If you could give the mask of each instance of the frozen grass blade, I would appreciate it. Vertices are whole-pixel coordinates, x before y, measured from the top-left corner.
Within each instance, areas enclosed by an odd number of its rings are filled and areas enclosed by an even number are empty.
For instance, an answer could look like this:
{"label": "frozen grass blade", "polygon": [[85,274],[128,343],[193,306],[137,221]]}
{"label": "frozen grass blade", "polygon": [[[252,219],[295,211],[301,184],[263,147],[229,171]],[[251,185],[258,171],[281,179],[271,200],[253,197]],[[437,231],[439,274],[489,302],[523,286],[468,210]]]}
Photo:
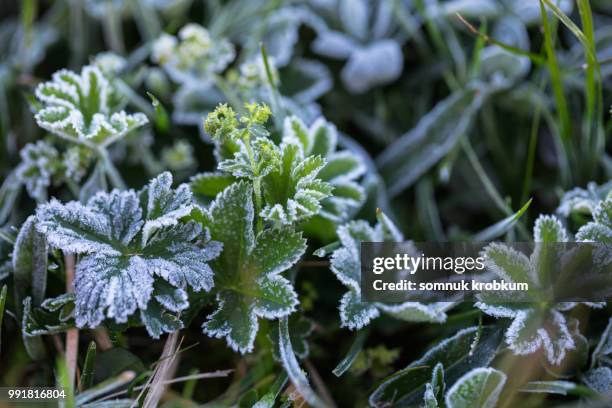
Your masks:
{"label": "frozen grass blade", "polygon": [[545,48],[547,57],[548,68],[550,73],[552,86],[555,98],[558,118],[561,125],[561,136],[564,143],[567,143],[571,137],[571,124],[570,115],[566,98],[564,92],[564,88],[560,69],[554,47],[554,38],[553,29],[549,20],[548,14],[544,5],[545,0],[540,0],[541,17],[544,31]]}
{"label": "frozen grass blade", "polygon": [[291,381],[301,396],[312,406],[316,408],[325,407],[326,405],[311,387],[304,372],[300,367],[292,347],[288,327],[288,317],[279,318],[279,344],[281,359],[284,367]]}
{"label": "frozen grass blade", "polygon": [[358,332],[347,354],[333,370],[333,374],[339,377],[343,375],[352,365],[363,348],[365,342],[367,338],[369,333],[369,329],[365,329]]}
{"label": "frozen grass blade", "polygon": [[473,240],[477,242],[489,241],[497,238],[503,235],[512,229],[516,224],[529,207],[533,199],[529,199],[517,212],[507,217],[491,226],[488,227],[483,230],[475,235],[474,234]]}

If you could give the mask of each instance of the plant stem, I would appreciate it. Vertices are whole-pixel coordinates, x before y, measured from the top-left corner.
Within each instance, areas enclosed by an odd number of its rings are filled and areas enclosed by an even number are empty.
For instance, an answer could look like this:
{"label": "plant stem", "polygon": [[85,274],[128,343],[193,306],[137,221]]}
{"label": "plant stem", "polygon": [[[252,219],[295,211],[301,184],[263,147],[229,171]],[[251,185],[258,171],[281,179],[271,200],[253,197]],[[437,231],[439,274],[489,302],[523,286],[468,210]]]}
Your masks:
{"label": "plant stem", "polygon": [[[67,330],[66,337],[66,350],[65,354],[67,371],[69,384],[74,385],[77,363],[78,352],[79,330],[75,328]],[[75,273],[75,255],[67,252],[64,256],[65,262],[66,288],[66,292],[69,293],[73,292],[73,284]]]}
{"label": "plant stem", "polygon": [[109,177],[111,182],[115,188],[121,189],[125,189],[126,185],[120,174],[110,159],[107,150],[103,147],[96,149],[100,159],[105,171]]}

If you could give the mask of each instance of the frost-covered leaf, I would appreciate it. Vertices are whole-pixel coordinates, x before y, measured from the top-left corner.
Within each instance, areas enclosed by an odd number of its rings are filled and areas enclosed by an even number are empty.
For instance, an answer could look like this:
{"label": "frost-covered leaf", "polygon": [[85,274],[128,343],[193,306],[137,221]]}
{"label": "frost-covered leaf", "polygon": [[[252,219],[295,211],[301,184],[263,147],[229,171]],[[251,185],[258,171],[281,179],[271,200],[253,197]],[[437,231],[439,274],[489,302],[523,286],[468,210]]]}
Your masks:
{"label": "frost-covered leaf", "polygon": [[582,376],[582,380],[592,389],[604,395],[609,393],[612,388],[612,368],[605,366],[592,369],[588,371]]}
{"label": "frost-covered leaf", "polygon": [[273,319],[291,314],[298,302],[297,296],[290,282],[279,274],[297,262],[306,249],[305,241],[300,234],[286,228],[265,230],[255,235],[254,224],[253,191],[249,184],[243,181],[231,185],[218,196],[207,211],[200,216],[203,225],[209,229],[212,239],[221,242],[225,247],[220,257],[210,263],[216,272],[215,285],[219,307],[208,319],[203,328],[206,333],[214,337],[225,338],[231,348],[242,353],[251,352],[258,328],[258,317]]}
{"label": "frost-covered leaf", "polygon": [[170,172],[165,172],[153,179],[146,188],[142,191],[140,200],[147,203],[144,212],[143,217],[146,221],[143,228],[143,245],[145,245],[153,233],[161,228],[176,225],[180,218],[187,216],[193,208],[192,197],[191,190],[187,184],[180,185],[176,190],[172,189],[172,176]]}
{"label": "frost-covered leaf", "polygon": [[[402,407],[411,407],[422,402],[427,384],[431,382],[436,366],[441,363],[444,368],[444,376],[447,383],[452,383],[473,368],[488,366],[495,356],[502,337],[502,331],[496,328],[488,327],[480,328],[474,327],[461,330],[453,336],[444,340],[430,348],[424,356],[410,364],[405,368],[384,379],[370,396],[369,401],[371,406],[379,406],[393,402],[393,406]],[[482,329],[479,343],[474,347],[474,339]]]}
{"label": "frost-covered leaf", "polygon": [[366,222],[362,220],[352,221],[337,228],[337,234],[342,245],[332,253],[330,268],[340,282],[350,290],[342,297],[339,308],[340,312],[341,326],[354,330],[363,328],[383,312],[398,319],[413,322],[444,322],[446,318],[445,309],[448,305],[441,303],[426,304],[417,302],[406,302],[392,305],[375,302],[361,302],[360,242],[381,242],[385,241],[398,242],[403,241],[403,235],[387,216],[380,212],[377,214],[378,224],[373,228]]}
{"label": "frost-covered leaf", "polygon": [[47,259],[48,245],[45,236],[39,233],[36,228],[38,222],[35,216],[29,216],[21,227],[13,248],[12,261],[13,276],[15,289],[15,293],[17,304],[21,303],[27,294],[31,294],[34,305],[40,305],[44,299],[46,290],[48,258]]}
{"label": "frost-covered leaf", "polygon": [[23,310],[22,325],[23,335],[27,338],[31,338],[43,335],[61,333],[74,326],[74,322],[66,322],[60,318],[60,313],[56,311],[51,312],[47,311],[42,308],[32,306],[32,299],[28,297],[23,300]]}
{"label": "frost-covered leaf", "polygon": [[585,188],[575,188],[565,193],[562,198],[560,204],[557,209],[557,213],[567,218],[572,212],[585,213],[591,215],[595,212],[596,207],[600,202],[605,200],[612,193],[612,180],[604,184],[600,185],[590,181]]}
{"label": "frost-covered leaf", "polygon": [[593,210],[593,220],[580,228],[577,233],[576,236],[577,241],[583,241],[598,242],[606,244],[612,243],[612,197],[598,203]]}
{"label": "frost-covered leaf", "polygon": [[290,116],[285,119],[283,131],[283,142],[296,144],[301,147],[304,156],[318,155],[325,159],[325,164],[318,173],[318,178],[330,184],[333,188],[333,195],[322,200],[320,216],[336,222],[346,220],[352,212],[359,208],[365,199],[365,192],[363,188],[357,181],[365,172],[365,165],[360,157],[347,150],[337,151],[337,131],[334,125],[321,118],[317,119],[310,127],[306,126],[301,119],[295,116]]}
{"label": "frost-covered leaf", "polygon": [[386,2],[375,2],[367,0],[339,0],[321,14],[326,17],[327,22],[315,15],[305,20],[316,31],[317,37],[312,44],[312,49],[315,53],[328,57],[347,61],[341,72],[341,78],[347,90],[352,93],[363,93],[377,86],[385,85],[397,79],[402,72],[404,58],[401,48],[405,37],[400,35],[394,35],[398,27],[396,19],[392,18],[394,13],[393,6]]}
{"label": "frost-covered leaf", "polygon": [[252,143],[250,153],[244,141],[239,141],[240,150],[234,154],[233,158],[221,161],[218,166],[219,170],[227,172],[238,178],[246,178],[253,179],[266,176],[278,166],[280,158],[280,152],[278,147],[267,137],[258,137]]}
{"label": "frost-covered leaf", "polygon": [[500,394],[506,381],[507,377],[503,372],[492,368],[477,368],[467,373],[456,382],[449,390],[445,398],[447,408],[469,408],[473,407],[486,408],[492,408],[496,406]]}
{"label": "frost-covered leaf", "polygon": [[592,367],[597,363],[603,363],[612,366],[612,318],[610,318],[598,344],[594,350],[592,354]]}
{"label": "frost-covered leaf", "polygon": [[531,381],[526,384],[521,388],[521,392],[538,393],[543,393],[563,395],[567,395],[571,391],[577,387],[576,383],[569,381],[556,380],[558,381]]}
{"label": "frost-covered leaf", "polygon": [[337,31],[328,30],[319,33],[312,45],[312,49],[316,53],[327,57],[341,59],[346,59],[350,57],[351,53],[355,51],[358,47],[358,43],[349,36]]}
{"label": "frost-covered leaf", "polygon": [[[289,316],[289,332],[292,346],[295,354],[298,358],[303,359],[307,357],[309,353],[309,346],[306,338],[311,334],[314,328],[313,322],[300,313],[295,313]],[[280,360],[279,339],[279,335],[278,326],[273,325],[268,336],[272,344],[272,350],[274,358],[278,361]]]}
{"label": "frost-covered leaf", "polygon": [[82,255],[77,265],[74,283],[76,295],[75,313],[77,326],[94,328],[107,319],[124,324],[139,309],[141,318],[151,336],[158,337],[162,332],[176,328],[180,322],[172,315],[188,307],[186,288],[209,291],[213,285],[213,271],[207,263],[218,256],[222,249],[221,243],[210,240],[199,224],[192,221],[184,223],[178,221],[192,211],[191,194],[187,185],[180,186],[175,190],[171,189],[172,177],[168,172],[155,178],[139,194],[132,190],[125,191],[99,192],[84,205],[74,202],[63,204],[53,201],[40,207],[37,212],[37,229],[46,236],[50,245],[68,252]]}
{"label": "frost-covered leaf", "polygon": [[195,23],[190,23],[181,28],[177,37],[163,33],[154,43],[152,49],[152,59],[162,67],[174,81],[179,83],[202,82],[210,82],[211,74],[223,71],[235,58],[235,49],[232,43],[225,39],[213,38],[205,28]]}
{"label": "frost-covered leaf", "polygon": [[53,146],[43,141],[39,141],[34,144],[32,143],[27,144],[20,152],[21,162],[15,170],[16,178],[24,184],[29,195],[39,202],[46,201],[47,193],[47,189],[51,184],[52,178],[58,170],[59,162],[59,153]]}
{"label": "frost-covered leaf", "polygon": [[458,91],[436,105],[431,111],[421,118],[417,126],[403,135],[386,148],[377,158],[377,163],[381,173],[387,183],[390,195],[395,196],[411,185],[423,174],[442,159],[450,150],[454,148],[461,138],[471,127],[473,120],[483,101],[485,94],[484,90],[474,86]]}
{"label": "frost-covered leaf", "polygon": [[195,176],[190,179],[190,186],[195,198],[202,202],[206,202],[215,197],[231,184],[236,181],[234,177],[230,175],[214,172],[216,173],[201,173]]}
{"label": "frost-covered leaf", "polygon": [[341,77],[344,85],[351,92],[357,94],[363,93],[377,86],[386,85],[398,79],[402,72],[403,68],[403,56],[400,44],[392,39],[384,39],[358,49],[351,54],[341,73]]}
{"label": "frost-covered leaf", "polygon": [[44,106],[35,116],[38,126],[63,138],[84,140],[98,144],[109,144],[149,121],[143,113],[128,114],[124,111],[113,112],[109,100],[112,89],[108,81],[99,69],[94,66],[85,66],[79,74],[66,70],[60,70],[53,74],[51,81],[40,84],[36,89],[35,96]]}
{"label": "frost-covered leaf", "polygon": [[281,225],[290,225],[317,214],[321,208],[320,202],[332,194],[333,188],[330,184],[318,178],[318,174],[325,165],[325,160],[320,156],[312,156],[304,157],[301,149],[298,145],[291,143],[282,144],[279,165],[262,179],[262,190],[265,204],[259,215],[266,220],[272,221]]}
{"label": "frost-covered leaf", "polygon": [[444,398],[445,388],[444,369],[442,363],[437,363],[432,372],[432,377],[430,382],[426,384],[426,387],[424,395],[424,408],[437,408],[442,405]]}
{"label": "frost-covered leaf", "polygon": [[[541,10],[538,2],[529,2],[509,0],[503,0],[503,3],[512,10],[512,12],[526,24],[529,25],[540,23],[541,19]],[[571,0],[553,0],[553,3],[559,7],[562,11],[568,15],[570,15],[574,8],[574,2]],[[548,10],[551,14],[550,10]]]}

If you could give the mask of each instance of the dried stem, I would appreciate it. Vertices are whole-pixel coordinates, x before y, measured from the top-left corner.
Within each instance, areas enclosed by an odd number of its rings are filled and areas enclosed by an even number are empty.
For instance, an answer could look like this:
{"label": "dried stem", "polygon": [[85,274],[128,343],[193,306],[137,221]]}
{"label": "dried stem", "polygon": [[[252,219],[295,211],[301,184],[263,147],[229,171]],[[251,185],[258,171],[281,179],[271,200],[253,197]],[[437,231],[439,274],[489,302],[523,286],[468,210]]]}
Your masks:
{"label": "dried stem", "polygon": [[151,377],[147,383],[149,390],[144,400],[142,407],[145,408],[153,408],[158,406],[166,387],[166,380],[171,376],[176,356],[176,351],[181,345],[177,346],[178,334],[180,332],[176,331],[168,335],[164,348],[160,357],[160,362],[157,366],[152,377]]}
{"label": "dried stem", "polygon": [[[78,351],[79,332],[78,329],[74,328],[68,330],[66,336],[66,349],[65,356],[69,382],[73,387],[76,374]],[[66,292],[71,293],[73,290],[73,284],[75,272],[75,258],[74,254],[66,253],[64,257],[65,261],[66,287]]]}

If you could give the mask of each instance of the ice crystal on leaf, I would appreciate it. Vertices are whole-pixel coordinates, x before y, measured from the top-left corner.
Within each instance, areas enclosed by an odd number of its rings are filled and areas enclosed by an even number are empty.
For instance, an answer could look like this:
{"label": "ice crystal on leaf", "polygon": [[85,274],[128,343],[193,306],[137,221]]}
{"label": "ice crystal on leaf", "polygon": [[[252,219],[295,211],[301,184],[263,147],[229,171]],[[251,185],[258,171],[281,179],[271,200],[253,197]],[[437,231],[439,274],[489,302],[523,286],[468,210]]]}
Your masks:
{"label": "ice crystal on leaf", "polygon": [[84,66],[80,74],[64,69],[53,74],[51,81],[40,84],[35,91],[36,98],[42,103],[43,108],[36,113],[35,117],[38,125],[47,131],[69,140],[87,141],[91,143],[107,145],[121,138],[131,131],[147,123],[148,119],[143,113],[128,114],[124,111],[113,112],[110,102],[110,98],[112,91],[111,85],[100,69],[95,66]]}
{"label": "ice crystal on leaf", "polygon": [[208,262],[218,256],[222,248],[221,244],[211,240],[198,223],[192,221],[184,223],[179,220],[192,212],[191,194],[187,185],[181,185],[175,190],[171,188],[172,180],[170,173],[164,173],[151,181],[141,192],[113,190],[109,193],[99,192],[84,205],[77,202],[61,203],[55,200],[37,208],[38,230],[46,236],[50,245],[66,252],[82,255],[77,265],[74,284],[76,293],[76,324],[80,327],[97,327],[107,318],[123,324],[138,310],[152,338],[177,326],[181,323],[166,312],[177,312],[188,307],[185,291],[189,288],[195,291],[210,290],[213,285],[213,273]]}
{"label": "ice crystal on leaf", "polygon": [[52,177],[56,171],[59,164],[59,153],[53,146],[43,141],[39,141],[34,144],[27,144],[20,152],[21,162],[16,169],[16,177],[24,184],[29,195],[38,201],[45,201],[47,196],[47,188],[51,185]]}
{"label": "ice crystal on leaf", "polygon": [[[505,340],[509,348],[517,355],[529,355],[543,348],[549,364],[558,365],[563,361],[568,351],[576,348],[575,340],[568,326],[568,322],[563,312],[573,308],[577,303],[550,303],[542,304],[531,302],[500,302],[498,298],[490,298],[482,293],[476,306],[488,315],[498,318],[509,318],[514,319],[505,334]],[[547,287],[550,258],[544,245],[536,245],[541,244],[564,242],[568,240],[568,235],[564,227],[556,217],[542,215],[536,220],[534,228],[534,239],[536,246],[530,257],[503,244],[495,243],[489,245],[482,251],[487,269],[508,282],[527,282],[531,288]],[[586,304],[596,308],[598,304]]]}
{"label": "ice crystal on leaf", "polygon": [[412,301],[391,305],[375,302],[361,302],[360,257],[360,242],[381,242],[385,241],[396,242],[403,242],[403,235],[385,214],[378,212],[378,222],[373,228],[364,220],[352,221],[339,227],[337,233],[342,246],[334,251],[331,258],[331,269],[341,283],[349,289],[341,299],[340,308],[341,325],[352,330],[360,329],[379,316],[381,311],[398,319],[413,322],[445,322],[446,316],[444,310],[447,305],[443,303],[424,304]]}
{"label": "ice crystal on leaf", "polygon": [[306,249],[306,244],[300,233],[287,228],[269,229],[256,233],[254,229],[254,217],[253,192],[251,186],[244,180],[231,185],[219,194],[208,210],[196,216],[210,232],[212,239],[221,242],[224,248],[221,256],[210,263],[215,270],[215,287],[218,309],[209,316],[203,327],[204,331],[211,336],[220,338],[224,337],[231,348],[242,353],[250,352],[253,348],[255,337],[258,330],[258,318],[275,319],[292,313],[298,303],[297,296],[291,283],[280,274],[297,262]]}
{"label": "ice crystal on leaf", "polygon": [[318,174],[318,178],[330,184],[333,188],[333,196],[324,199],[321,203],[321,216],[335,222],[347,220],[352,210],[357,209],[365,199],[365,192],[363,187],[355,181],[365,173],[365,166],[361,158],[347,150],[337,151],[337,131],[334,125],[322,118],[318,119],[308,128],[301,119],[295,116],[285,118],[283,133],[283,142],[296,144],[301,147],[303,156],[319,155],[326,160],[325,164]]}

